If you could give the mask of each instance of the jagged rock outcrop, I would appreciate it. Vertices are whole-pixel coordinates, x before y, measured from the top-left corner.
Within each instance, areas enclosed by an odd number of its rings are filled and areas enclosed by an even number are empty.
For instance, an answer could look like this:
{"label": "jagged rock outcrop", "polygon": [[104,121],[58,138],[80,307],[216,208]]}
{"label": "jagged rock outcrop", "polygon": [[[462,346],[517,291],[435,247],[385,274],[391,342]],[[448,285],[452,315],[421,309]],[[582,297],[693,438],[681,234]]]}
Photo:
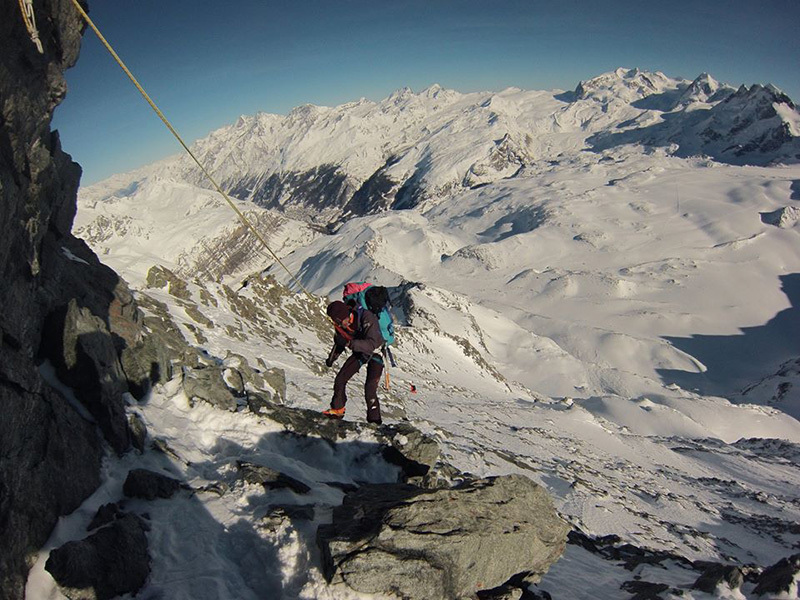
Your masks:
{"label": "jagged rock outcrop", "polygon": [[[0,599],[22,598],[30,556],[44,544],[59,516],[73,511],[98,485],[103,438],[119,453],[130,448],[130,436],[124,406],[126,391],[140,392],[148,387],[153,365],[144,365],[134,355],[144,342],[142,317],[128,288],[113,271],[102,265],[87,245],[70,234],[81,170],[61,148],[58,135],[50,130],[51,113],[67,92],[63,72],[77,61],[84,24],[69,0],[45,0],[35,3],[35,14],[44,51],[41,55],[29,37],[16,2],[0,4],[0,307],[0,473],[0,531],[4,532],[0,553]],[[62,382],[72,390],[60,392]]]}
{"label": "jagged rock outcrop", "polygon": [[765,597],[787,597],[794,587],[796,593],[797,578],[800,573],[800,554],[796,554],[782,559],[762,572],[758,579],[757,585],[753,591],[756,596]]}
{"label": "jagged rock outcrop", "polygon": [[496,588],[510,581],[535,583],[560,556],[565,546],[569,527],[556,513],[545,490],[525,477],[513,475],[466,482],[454,488],[427,490],[405,484],[366,484],[346,495],[343,505],[334,509],[333,524],[319,527],[318,541],[323,553],[323,568],[326,578],[334,584],[343,584],[361,593],[394,594],[404,599],[449,600],[470,597],[480,590]]}

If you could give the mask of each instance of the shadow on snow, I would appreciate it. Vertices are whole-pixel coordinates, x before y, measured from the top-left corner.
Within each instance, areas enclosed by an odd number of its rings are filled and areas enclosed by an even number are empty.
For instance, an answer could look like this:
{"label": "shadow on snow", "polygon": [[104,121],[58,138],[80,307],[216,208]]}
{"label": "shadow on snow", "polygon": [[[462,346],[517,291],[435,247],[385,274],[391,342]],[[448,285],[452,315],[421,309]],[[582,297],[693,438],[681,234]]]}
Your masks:
{"label": "shadow on snow", "polygon": [[665,337],[675,347],[699,360],[708,369],[702,373],[693,373],[680,370],[662,369],[658,371],[665,384],[675,383],[685,389],[698,391],[703,394],[727,397],[738,394],[743,388],[777,372],[782,363],[800,356],[800,273],[780,276],[782,288],[791,305],[761,326],[741,328],[742,334],[725,336],[711,335],[694,335],[688,338],[678,337]]}

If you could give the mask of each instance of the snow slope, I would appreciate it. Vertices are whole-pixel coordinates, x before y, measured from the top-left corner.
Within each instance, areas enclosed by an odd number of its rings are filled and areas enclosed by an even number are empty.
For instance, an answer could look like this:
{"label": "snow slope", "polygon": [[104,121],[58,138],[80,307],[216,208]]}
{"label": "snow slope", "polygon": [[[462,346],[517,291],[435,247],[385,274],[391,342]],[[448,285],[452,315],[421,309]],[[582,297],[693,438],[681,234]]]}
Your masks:
{"label": "snow slope", "polygon": [[[282,190],[275,208],[301,216],[311,205],[302,187],[321,180],[348,198],[314,213],[321,222],[340,218],[359,189],[380,170],[383,196],[323,235],[295,222],[285,222],[276,240],[290,240],[280,254],[310,291],[333,300],[348,280],[369,279],[392,288],[399,331],[391,390],[382,392],[386,420],[406,419],[435,436],[453,465],[477,475],[522,473],[548,488],[561,514],[580,530],[594,536],[613,535],[637,547],[673,553],[663,568],[641,563],[631,571],[573,544],[538,587],[558,598],[629,598],[621,586],[637,576],[683,590],[683,598],[752,597],[752,583],[711,596],[689,589],[697,575],[679,558],[767,566],[797,551],[799,532],[800,458],[800,316],[800,165],[756,166],[794,153],[795,137],[770,150],[753,147],[747,155],[687,156],[679,150],[688,144],[671,138],[679,119],[733,129],[721,116],[726,105],[752,98],[758,108],[768,91],[782,128],[798,111],[767,87],[736,92],[704,75],[693,82],[622,69],[583,83],[573,93],[523,92],[465,94],[434,88],[415,94],[406,89],[379,103],[361,101],[335,108],[301,107],[286,117],[248,117],[197,144],[231,186],[237,160],[251,182],[282,170],[317,174]],[[218,597],[357,598],[323,585],[308,538],[327,513],[298,528],[272,530],[262,524],[264,506],[284,500],[268,491],[236,488],[218,498],[202,494],[148,508],[158,531],[154,572],[145,597]],[[239,270],[223,278],[231,287],[199,273],[188,284],[192,299],[179,301],[162,290],[144,290],[169,306],[185,335],[217,357],[236,352],[253,364],[285,369],[287,405],[320,410],[327,405],[334,373],[321,366],[329,348],[318,332],[265,306],[260,291],[274,278],[290,284],[281,267],[253,260],[270,276],[252,276],[248,286],[232,285]],[[199,232],[230,226],[209,195],[177,159],[82,190],[78,220],[105,260],[140,287],[151,264],[174,265],[191,252]],[[318,448],[306,456],[274,443],[275,424],[245,411],[230,415],[190,401],[171,384],[157,388],[147,402],[132,407],[177,456],[110,458],[106,486],[53,535],[51,548],[75,536],[96,505],[119,495],[120,479],[134,463],[148,462],[199,485],[237,459],[282,460],[292,475],[311,482],[337,478],[318,472]],[[353,479],[390,477],[384,464],[360,473],[352,463],[324,460],[325,469]],[[42,597],[58,597],[42,568],[46,548],[28,585]],[[101,210],[131,218],[112,237],[98,220]],[[365,419],[358,385],[352,386],[347,420]],[[607,137],[652,127],[653,139]],[[203,570],[193,562],[192,544],[207,548]],[[336,164],[345,182],[332,183],[324,164]],[[184,214],[180,227],[164,225],[176,214]],[[220,152],[235,137],[235,152]],[[767,109],[762,125],[776,122]],[[382,210],[396,202],[408,210]],[[336,492],[318,502],[336,503]]]}

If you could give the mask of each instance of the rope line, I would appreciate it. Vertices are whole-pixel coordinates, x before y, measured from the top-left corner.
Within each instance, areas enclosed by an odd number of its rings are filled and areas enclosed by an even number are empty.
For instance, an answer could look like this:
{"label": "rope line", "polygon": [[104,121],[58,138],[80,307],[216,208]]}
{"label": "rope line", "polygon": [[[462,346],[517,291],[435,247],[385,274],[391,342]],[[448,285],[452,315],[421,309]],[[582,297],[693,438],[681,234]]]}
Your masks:
{"label": "rope line", "polygon": [[19,3],[25,25],[27,29],[32,41],[36,46],[39,52],[43,54],[44,52],[43,48],[36,25],[33,7],[32,0],[19,0]]}
{"label": "rope line", "polygon": [[[95,34],[160,119],[198,166],[207,178],[236,214],[241,221],[256,237],[280,266],[287,272],[292,279],[312,301],[317,302],[314,297],[286,266],[272,250],[266,241],[229,197],[223,190],[205,167],[195,155],[128,68],[81,6],[77,0],[72,0],[73,4]],[[30,2],[32,0],[20,0],[20,4],[24,1]]]}
{"label": "rope line", "polygon": [[[201,170],[217,191],[225,200],[241,221],[256,237],[280,266],[284,269],[290,277],[308,297],[312,302],[317,303],[314,297],[271,249],[266,241],[224,191],[184,141],[180,135],[135,77],[81,6],[77,0],[72,0],[73,4],[83,18],[94,32],[98,38],[153,110],[168,129]],[[389,390],[389,371],[388,364],[385,364],[385,388]],[[33,0],[20,0],[21,8],[24,1],[30,3]]]}

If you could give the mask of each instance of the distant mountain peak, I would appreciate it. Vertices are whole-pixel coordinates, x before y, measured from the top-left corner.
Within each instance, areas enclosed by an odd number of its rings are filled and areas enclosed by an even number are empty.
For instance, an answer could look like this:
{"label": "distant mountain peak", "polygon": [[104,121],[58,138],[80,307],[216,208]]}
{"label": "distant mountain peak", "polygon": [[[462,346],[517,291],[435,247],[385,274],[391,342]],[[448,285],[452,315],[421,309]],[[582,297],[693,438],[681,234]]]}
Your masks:
{"label": "distant mountain peak", "polygon": [[733,87],[720,83],[707,73],[704,72],[694,79],[689,86],[685,89],[676,106],[685,106],[696,103],[712,103],[720,101],[731,95],[735,91]]}
{"label": "distant mountain peak", "polygon": [[577,99],[592,99],[603,102],[615,100],[631,102],[661,91],[668,87],[673,87],[677,85],[677,80],[671,79],[660,72],[650,72],[637,69],[619,68],[614,71],[602,74],[589,80],[580,82],[576,88],[575,93]]}

